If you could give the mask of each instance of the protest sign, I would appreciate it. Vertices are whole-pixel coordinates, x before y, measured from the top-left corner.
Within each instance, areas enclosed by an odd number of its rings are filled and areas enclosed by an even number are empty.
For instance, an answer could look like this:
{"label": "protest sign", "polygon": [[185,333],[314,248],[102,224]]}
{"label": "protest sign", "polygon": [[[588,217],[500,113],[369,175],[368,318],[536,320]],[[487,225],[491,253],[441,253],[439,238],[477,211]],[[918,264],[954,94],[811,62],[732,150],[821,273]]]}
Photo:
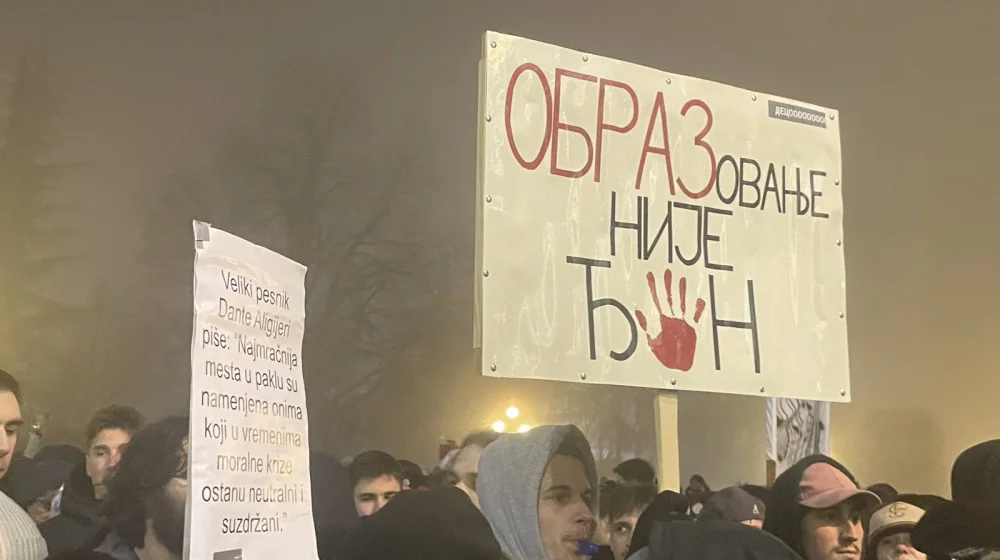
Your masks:
{"label": "protest sign", "polygon": [[195,222],[194,319],[192,350],[191,417],[188,512],[185,543],[188,558],[201,560],[218,557],[258,560],[281,558],[317,559],[317,549],[312,514],[309,468],[308,421],[301,363],[301,351],[305,320],[304,293],[305,267],[278,254],[200,222]]}
{"label": "protest sign", "polygon": [[798,399],[768,398],[766,406],[766,458],[774,463],[774,476],[776,477],[805,457],[816,454],[830,455],[830,403],[822,401],[809,401]]}
{"label": "protest sign", "polygon": [[850,401],[845,295],[839,124],[836,111],[783,98],[656,70],[490,31],[485,37],[480,72],[479,149],[477,224],[476,336],[485,375],[838,401]]}

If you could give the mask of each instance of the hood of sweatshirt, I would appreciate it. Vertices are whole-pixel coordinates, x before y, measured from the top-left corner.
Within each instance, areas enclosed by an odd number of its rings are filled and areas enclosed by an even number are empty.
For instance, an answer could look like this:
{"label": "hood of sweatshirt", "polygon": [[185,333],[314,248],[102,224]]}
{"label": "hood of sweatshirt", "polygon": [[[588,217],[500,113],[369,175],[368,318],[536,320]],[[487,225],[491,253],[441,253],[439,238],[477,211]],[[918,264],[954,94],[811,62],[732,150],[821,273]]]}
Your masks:
{"label": "hood of sweatshirt", "polygon": [[[569,452],[583,462],[591,488],[596,494],[598,485],[595,462],[589,443],[584,435],[575,425],[537,427],[526,433],[505,435],[485,449],[480,460],[477,487],[482,510],[505,554],[513,560],[546,560],[539,528],[538,511],[538,494],[542,478],[550,459],[558,450]],[[595,495],[591,508],[596,508],[598,501]]]}
{"label": "hood of sweatshirt", "polygon": [[804,458],[783,472],[774,482],[766,507],[766,514],[763,526],[763,530],[779,538],[800,556],[804,557],[801,529],[801,523],[808,509],[799,504],[800,486],[805,470],[810,466],[817,463],[826,463],[841,471],[857,486],[857,482],[853,475],[842,465],[833,459],[824,455],[817,454]]}

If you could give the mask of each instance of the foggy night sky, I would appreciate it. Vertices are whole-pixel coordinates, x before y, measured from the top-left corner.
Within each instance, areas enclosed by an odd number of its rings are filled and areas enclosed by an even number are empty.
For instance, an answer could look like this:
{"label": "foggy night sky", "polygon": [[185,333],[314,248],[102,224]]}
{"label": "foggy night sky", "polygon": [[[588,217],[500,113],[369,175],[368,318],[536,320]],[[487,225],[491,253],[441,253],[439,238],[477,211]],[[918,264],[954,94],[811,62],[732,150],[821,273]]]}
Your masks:
{"label": "foggy night sky", "polygon": [[[65,277],[69,300],[85,301],[94,282],[115,282],[116,264],[137,252],[144,203],[170,171],[208,164],[223,135],[235,124],[252,117],[276,65],[296,53],[352,60],[364,69],[364,83],[391,120],[401,111],[420,110],[435,123],[416,142],[443,181],[435,195],[452,203],[431,221],[468,240],[469,256],[473,250],[477,69],[482,33],[488,29],[839,109],[841,118],[852,376],[856,408],[835,408],[844,430],[864,428],[888,391],[913,381],[903,397],[946,434],[963,419],[941,420],[929,400],[955,398],[988,408],[980,382],[996,395],[1000,298],[995,287],[1000,271],[1000,237],[989,223],[1000,200],[995,168],[1000,138],[1000,37],[995,31],[1000,3],[985,0],[937,1],[722,1],[492,0],[332,2],[328,1],[0,0],[0,78],[7,80],[19,56],[34,46],[50,50],[54,77],[65,90],[65,115],[58,128],[59,157],[89,164],[62,184],[68,197],[82,204],[84,261]],[[753,413],[764,405],[756,400],[696,395],[681,406],[684,429],[707,420],[693,405],[712,401]],[[706,437],[733,437],[740,445],[757,437],[757,430],[710,434],[692,427],[681,446]],[[941,448],[946,464],[978,431],[972,430]],[[932,390],[930,382],[955,373],[965,375],[944,392]],[[838,448],[861,457],[868,453],[867,444],[845,442]]]}

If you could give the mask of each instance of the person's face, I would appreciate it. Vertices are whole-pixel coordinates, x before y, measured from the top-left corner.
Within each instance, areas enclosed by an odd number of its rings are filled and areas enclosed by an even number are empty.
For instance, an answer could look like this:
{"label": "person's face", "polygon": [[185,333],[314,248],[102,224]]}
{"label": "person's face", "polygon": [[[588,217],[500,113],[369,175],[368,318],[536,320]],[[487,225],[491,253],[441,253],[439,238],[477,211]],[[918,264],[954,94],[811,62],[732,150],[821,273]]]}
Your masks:
{"label": "person's face", "polygon": [[454,460],[452,470],[457,475],[459,482],[455,485],[468,494],[473,503],[479,506],[479,501],[476,489],[478,474],[478,466],[480,458],[483,452],[483,448],[477,445],[469,445],[458,452]]}
{"label": "person's face", "polygon": [[118,464],[123,448],[129,441],[131,437],[129,433],[121,429],[115,428],[109,428],[99,432],[89,446],[86,461],[86,471],[93,484],[98,498],[102,498],[105,493],[104,484],[110,471]]}
{"label": "person's face", "polygon": [[402,490],[399,481],[391,475],[383,475],[379,477],[359,480],[355,487],[354,498],[357,514],[362,517],[372,515],[383,507],[388,501]]}
{"label": "person's face", "polygon": [[864,530],[861,523],[861,509],[849,500],[834,507],[818,510],[809,510],[803,519],[801,527],[803,547],[807,560],[858,560],[861,555],[861,546],[864,536]]}
{"label": "person's face", "polygon": [[753,527],[758,528],[758,529],[763,527],[763,521],[761,520],[747,520],[740,523],[742,523],[742,524]]}
{"label": "person's face", "polygon": [[23,423],[20,406],[13,393],[6,391],[0,391],[0,428],[3,428],[0,432],[0,479],[6,474],[17,442],[17,432]]}
{"label": "person's face", "polygon": [[589,557],[578,554],[578,541],[591,538],[595,529],[595,521],[591,510],[592,490],[582,461],[574,457],[558,454],[552,457],[544,472],[540,486],[538,506],[539,529],[547,560],[582,560]]}
{"label": "person's face", "polygon": [[634,529],[641,511],[637,510],[627,515],[619,517],[612,521],[610,528],[610,544],[615,560],[624,560],[628,553]]}
{"label": "person's face", "polygon": [[926,555],[914,548],[911,544],[909,532],[900,532],[883,537],[879,540],[876,546],[876,554],[877,560],[926,560]]}

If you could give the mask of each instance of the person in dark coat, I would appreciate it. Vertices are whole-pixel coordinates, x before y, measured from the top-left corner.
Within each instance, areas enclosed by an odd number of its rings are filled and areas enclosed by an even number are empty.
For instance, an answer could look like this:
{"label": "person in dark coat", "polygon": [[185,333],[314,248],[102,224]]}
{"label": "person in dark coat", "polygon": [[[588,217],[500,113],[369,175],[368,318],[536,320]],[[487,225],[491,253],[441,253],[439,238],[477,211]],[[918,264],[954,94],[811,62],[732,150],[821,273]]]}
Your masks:
{"label": "person in dark coat", "polygon": [[111,471],[118,463],[122,450],[142,424],[142,416],[134,408],[125,406],[111,406],[98,411],[88,424],[85,434],[87,442],[87,451],[85,461],[72,470],[62,489],[58,507],[59,514],[40,525],[39,529],[46,541],[51,554],[78,549],[90,543],[105,529],[106,523],[102,511],[106,490],[105,483]]}
{"label": "person in dark coat", "polygon": [[353,502],[353,487],[347,469],[332,456],[323,452],[312,450],[310,454],[310,469],[313,516],[317,540],[319,560],[330,560],[337,557],[336,553],[342,546],[347,534],[358,525],[359,519]]}

